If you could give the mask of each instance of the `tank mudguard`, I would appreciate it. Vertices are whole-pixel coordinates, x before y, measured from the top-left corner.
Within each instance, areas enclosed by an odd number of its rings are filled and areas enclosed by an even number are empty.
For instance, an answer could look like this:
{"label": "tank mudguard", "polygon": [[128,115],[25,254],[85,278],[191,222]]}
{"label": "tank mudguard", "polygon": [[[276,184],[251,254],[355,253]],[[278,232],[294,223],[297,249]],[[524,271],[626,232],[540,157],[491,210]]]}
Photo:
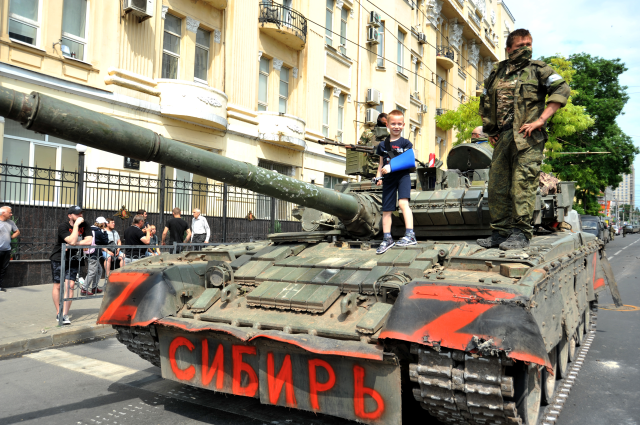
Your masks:
{"label": "tank mudguard", "polygon": [[415,168],[415,154],[413,149],[409,149],[409,150],[405,152],[398,156],[391,159],[389,164],[392,172],[400,171]]}
{"label": "tank mudguard", "polygon": [[172,285],[165,280],[162,272],[134,271],[112,273],[108,281],[99,313],[97,323],[102,324],[130,326],[146,326],[159,319],[175,314],[177,310],[176,299],[176,292]]}
{"label": "tank mudguard", "polygon": [[551,367],[542,336],[531,313],[524,308],[527,298],[519,294],[502,289],[489,289],[485,287],[471,287],[452,284],[415,281],[403,287],[379,338],[399,340],[436,347],[442,347],[487,355],[502,352],[514,359]]}

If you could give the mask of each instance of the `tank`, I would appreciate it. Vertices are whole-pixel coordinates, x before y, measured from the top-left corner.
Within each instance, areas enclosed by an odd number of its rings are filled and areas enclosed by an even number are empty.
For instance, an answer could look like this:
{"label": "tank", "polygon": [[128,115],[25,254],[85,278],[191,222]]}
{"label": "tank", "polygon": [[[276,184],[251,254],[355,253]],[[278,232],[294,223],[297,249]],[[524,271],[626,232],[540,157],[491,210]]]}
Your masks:
{"label": "tank", "polygon": [[[114,326],[118,339],[130,350],[160,368],[164,378],[206,389],[259,399],[261,403],[322,413],[370,424],[399,424],[419,414],[458,424],[534,424],[559,396],[561,381],[569,376],[569,364],[591,330],[599,293],[616,284],[600,243],[593,234],[570,230],[562,224],[572,208],[574,183],[562,182],[554,195],[537,195],[534,224],[541,229],[524,252],[480,248],[474,238],[490,234],[487,187],[491,151],[489,147],[466,144],[455,147],[447,157],[447,168],[417,168],[410,197],[419,244],[376,255],[381,229],[381,189],[366,181],[340,185],[332,191],[164,138],[151,131],[38,93],[27,95],[0,88],[0,114],[32,130],[144,161],[153,161],[295,203],[304,232],[272,234],[267,241],[227,245],[140,260],[110,274],[97,323]],[[394,217],[394,234],[402,233],[402,216]]]}

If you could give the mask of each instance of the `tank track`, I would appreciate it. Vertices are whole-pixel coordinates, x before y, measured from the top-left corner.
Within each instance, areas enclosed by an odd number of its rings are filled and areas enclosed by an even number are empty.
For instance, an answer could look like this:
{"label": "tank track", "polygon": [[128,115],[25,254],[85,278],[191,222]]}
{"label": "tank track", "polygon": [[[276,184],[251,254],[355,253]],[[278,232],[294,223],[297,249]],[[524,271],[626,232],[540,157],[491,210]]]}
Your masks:
{"label": "tank track", "polygon": [[[417,344],[411,344],[411,353],[417,356],[418,363],[410,363],[409,374],[411,381],[419,383],[419,387],[413,389],[414,398],[434,417],[443,423],[465,425],[524,424],[518,414],[516,404],[512,399],[515,395],[514,378],[507,375],[507,367],[513,365],[513,361],[505,357],[481,357],[475,358],[462,351],[443,349],[439,351]],[[541,406],[537,425],[551,425],[557,420],[595,335],[597,306],[591,316],[584,342],[576,354],[576,362],[570,368],[569,377],[556,382],[556,388],[553,402],[548,406]]]}
{"label": "tank track", "polygon": [[506,367],[513,365],[513,361],[505,357],[473,357],[462,351],[444,349],[438,350],[412,343],[411,353],[418,356],[418,364],[410,363],[409,374],[411,381],[419,383],[419,388],[413,388],[414,398],[433,416],[445,423],[465,425],[521,424],[522,420],[518,416],[515,402],[504,399],[514,396],[514,378],[505,374]]}
{"label": "tank track", "polygon": [[114,326],[113,327],[117,332],[116,336],[119,342],[120,342],[126,346],[128,350],[138,355],[143,359],[148,361],[157,367],[161,367],[160,358],[159,343],[153,335],[150,327],[136,327]]}

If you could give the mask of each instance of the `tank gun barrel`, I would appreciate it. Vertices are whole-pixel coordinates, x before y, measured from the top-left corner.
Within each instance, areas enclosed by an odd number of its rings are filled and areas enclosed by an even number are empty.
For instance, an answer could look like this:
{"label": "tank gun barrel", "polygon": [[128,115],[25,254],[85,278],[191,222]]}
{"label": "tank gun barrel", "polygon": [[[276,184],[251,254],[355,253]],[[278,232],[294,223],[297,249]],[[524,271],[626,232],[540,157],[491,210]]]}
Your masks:
{"label": "tank gun barrel", "polygon": [[[0,116],[20,122],[25,128],[105,151],[144,161],[152,161],[213,179],[337,216],[345,223],[348,231],[354,235],[372,238],[378,227],[373,217],[362,208],[371,209],[370,201],[313,185],[245,162],[238,161],[161,136],[148,129],[35,92],[28,95],[6,88],[0,88]],[[353,226],[357,222],[366,226]]]}

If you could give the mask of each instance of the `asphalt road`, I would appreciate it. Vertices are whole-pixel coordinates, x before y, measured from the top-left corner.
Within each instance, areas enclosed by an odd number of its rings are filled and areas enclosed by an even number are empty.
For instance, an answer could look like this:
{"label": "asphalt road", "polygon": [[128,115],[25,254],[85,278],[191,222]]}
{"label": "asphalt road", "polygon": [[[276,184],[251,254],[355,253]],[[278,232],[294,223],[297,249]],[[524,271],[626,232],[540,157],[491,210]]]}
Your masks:
{"label": "asphalt road", "polygon": [[[623,312],[600,309],[598,313],[596,336],[570,394],[569,400],[565,406],[557,424],[562,425],[606,424],[627,425],[640,425],[640,419],[640,347],[640,311]],[[626,237],[616,236],[615,240],[607,245],[606,252],[617,280],[624,304],[640,307],[640,233]],[[599,305],[613,304],[610,294],[606,290],[600,298]]]}
{"label": "asphalt road", "polygon": [[[160,424],[252,424],[289,425],[354,424],[336,418],[262,405],[255,399],[230,396],[192,388],[160,379],[160,370],[130,352],[114,338],[84,344],[47,350],[17,358],[0,361],[0,424],[73,424],[77,425]],[[601,309],[599,313],[597,334],[559,420],[560,425],[609,424],[640,425],[640,367],[638,359],[640,354],[640,311],[628,312],[609,311]],[[639,276],[640,234],[620,237],[608,245],[607,252],[616,275],[625,304],[640,306]],[[600,305],[613,303],[608,293],[600,299]]]}

